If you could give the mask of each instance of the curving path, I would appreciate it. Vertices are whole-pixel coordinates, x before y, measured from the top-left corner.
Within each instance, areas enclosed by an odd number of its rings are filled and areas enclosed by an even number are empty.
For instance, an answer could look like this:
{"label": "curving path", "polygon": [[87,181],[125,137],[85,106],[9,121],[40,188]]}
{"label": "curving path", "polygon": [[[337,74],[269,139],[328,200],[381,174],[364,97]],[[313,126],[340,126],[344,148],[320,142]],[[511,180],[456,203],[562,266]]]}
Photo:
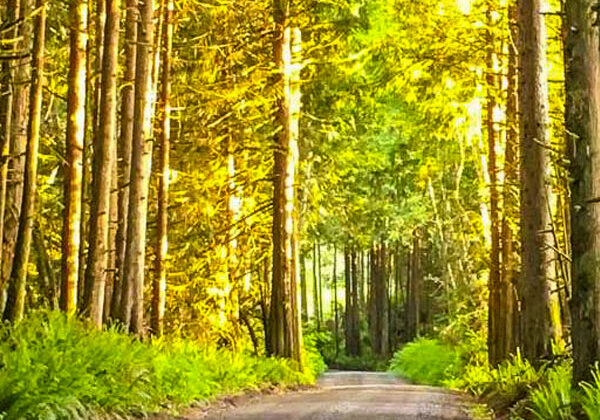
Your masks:
{"label": "curving path", "polygon": [[468,419],[468,401],[463,395],[442,389],[408,384],[386,373],[358,372],[328,372],[320,379],[316,389],[288,394],[266,396],[217,413],[213,413],[201,418],[213,420],[223,419],[240,420],[307,420],[346,419],[350,420],[391,419]]}

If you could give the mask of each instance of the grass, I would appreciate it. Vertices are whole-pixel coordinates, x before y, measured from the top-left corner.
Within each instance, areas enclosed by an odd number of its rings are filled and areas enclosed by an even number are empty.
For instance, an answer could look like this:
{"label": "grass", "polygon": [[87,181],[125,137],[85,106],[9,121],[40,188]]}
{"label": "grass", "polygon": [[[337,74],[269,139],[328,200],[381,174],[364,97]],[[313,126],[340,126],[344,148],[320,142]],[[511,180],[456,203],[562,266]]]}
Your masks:
{"label": "grass", "polygon": [[120,416],[139,415],[182,407],[196,401],[206,400],[225,394],[274,386],[281,387],[312,383],[315,377],[323,368],[322,360],[309,344],[306,358],[308,367],[305,372],[299,372],[292,363],[285,360],[255,356],[247,352],[237,353],[203,347],[191,341],[179,340],[157,340],[153,342],[141,342],[115,329],[98,331],[91,329],[84,323],[55,312],[40,312],[13,326],[0,326],[0,419],[86,419],[96,415],[108,414]]}

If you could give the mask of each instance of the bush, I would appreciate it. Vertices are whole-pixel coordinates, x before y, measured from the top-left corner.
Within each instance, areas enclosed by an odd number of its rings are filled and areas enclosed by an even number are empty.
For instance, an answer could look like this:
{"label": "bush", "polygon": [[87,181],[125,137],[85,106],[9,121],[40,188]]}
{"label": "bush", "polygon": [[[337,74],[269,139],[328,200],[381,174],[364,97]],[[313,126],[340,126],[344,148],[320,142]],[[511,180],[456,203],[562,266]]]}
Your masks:
{"label": "bush", "polygon": [[290,361],[255,356],[245,352],[235,354],[228,351],[203,348],[193,341],[175,340],[157,340],[153,342],[141,342],[115,329],[98,331],[90,328],[84,323],[55,312],[51,313],[35,313],[19,324],[0,326],[0,419],[88,419],[94,414],[138,415],[177,407],[224,394],[272,386],[283,386],[311,383],[323,367],[321,357],[312,349],[307,347],[306,358],[308,367],[304,373],[299,372]]}
{"label": "bush", "polygon": [[413,342],[405,345],[404,347],[395,353],[390,363],[389,370],[395,374],[416,383],[432,385],[442,385],[459,375],[463,369],[464,363],[461,358],[460,352],[454,347],[443,343],[434,339],[420,338]]}

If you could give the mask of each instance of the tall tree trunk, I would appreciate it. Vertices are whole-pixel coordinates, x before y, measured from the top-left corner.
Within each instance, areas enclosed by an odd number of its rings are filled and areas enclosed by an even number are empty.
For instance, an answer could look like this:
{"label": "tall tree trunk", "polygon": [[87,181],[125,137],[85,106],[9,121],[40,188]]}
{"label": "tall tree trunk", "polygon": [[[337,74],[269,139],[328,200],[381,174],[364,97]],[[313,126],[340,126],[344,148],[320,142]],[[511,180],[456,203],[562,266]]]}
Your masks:
{"label": "tall tree trunk", "polygon": [[333,256],[333,269],[332,278],[334,294],[334,329],[335,351],[335,357],[339,356],[339,325],[338,302],[337,275],[337,248],[334,243]]}
{"label": "tall tree trunk", "polygon": [[317,331],[319,331],[321,326],[320,322],[321,318],[320,314],[319,295],[318,272],[317,266],[318,262],[317,255],[317,246],[315,241],[313,244],[312,260],[312,264],[313,284],[313,314],[316,321]]}
{"label": "tall tree trunk", "polygon": [[296,208],[297,204],[296,179],[298,168],[298,146],[300,103],[300,61],[301,35],[299,29],[291,30],[288,25],[290,2],[286,0],[273,0],[274,30],[274,58],[275,66],[278,71],[274,83],[280,89],[277,102],[276,122],[282,129],[276,134],[274,155],[273,236],[273,262],[272,295],[270,315],[270,327],[271,350],[273,355],[290,358],[301,365],[301,334],[297,287],[298,267],[298,237]]}
{"label": "tall tree trunk", "polygon": [[[15,87],[13,77],[15,60],[6,59],[2,61],[0,69],[0,296],[4,288],[4,280],[1,274],[3,263],[3,253],[2,238],[4,238],[4,223],[6,208],[6,198],[8,175],[8,166],[10,154],[10,140],[12,128],[12,118],[13,94]],[[6,53],[6,55],[17,52],[17,42],[13,42],[12,46],[10,41],[17,40],[19,25],[16,25],[21,13],[19,0],[8,0],[6,8],[5,22],[15,24],[14,29],[5,31],[4,37],[9,41],[5,44],[0,44],[0,50]]]}
{"label": "tall tree trunk", "polygon": [[102,68],[102,89],[100,97],[99,126],[94,147],[92,196],[90,210],[89,248],[85,276],[85,284],[83,300],[83,309],[97,327],[102,326],[103,316],[106,278],[108,274],[110,211],[110,201],[115,150],[117,91],[117,84],[116,75],[118,63],[118,49],[120,18],[120,0],[106,0],[106,19]]}
{"label": "tall tree trunk", "polygon": [[522,341],[523,355],[532,362],[537,363],[541,358],[550,354],[551,350],[552,329],[550,311],[550,293],[549,280],[553,256],[550,248],[548,198],[546,179],[548,175],[547,128],[547,104],[545,44],[546,39],[543,9],[543,0],[520,0],[518,13],[519,31],[519,104],[520,108],[521,216],[522,268],[520,288],[522,315]]}
{"label": "tall tree trunk", "polygon": [[317,265],[318,271],[317,269],[318,287],[318,301],[319,311],[318,311],[320,319],[319,320],[319,324],[323,325],[324,321],[323,298],[323,290],[322,271],[321,248],[321,244],[317,242]]}
{"label": "tall tree trunk", "polygon": [[58,309],[58,284],[53,267],[52,267],[50,258],[48,254],[48,248],[43,233],[40,229],[37,222],[33,229],[33,236],[32,240],[34,249],[37,256],[37,261],[38,276],[40,277],[42,286],[47,292],[47,296],[42,297],[47,300],[48,307],[53,310]]}
{"label": "tall tree trunk", "polygon": [[308,296],[306,270],[306,260],[304,254],[300,254],[300,264],[301,274],[300,278],[301,296],[301,316],[303,322],[308,322]]}
{"label": "tall tree trunk", "polygon": [[346,247],[344,251],[345,269],[345,309],[344,313],[345,333],[345,351],[348,356],[356,356],[354,339],[353,292],[353,283],[352,260],[351,250]]}
{"label": "tall tree trunk", "polygon": [[598,205],[600,192],[600,32],[593,18],[593,9],[597,2],[589,0],[568,0],[566,4],[567,31],[566,38],[566,90],[567,94],[566,113],[566,129],[570,137],[568,141],[571,164],[570,168],[572,199],[571,204],[572,220],[571,224],[572,232],[571,239],[573,259],[572,273],[573,293],[571,309],[574,368],[574,381],[591,380],[591,367],[600,357],[600,264],[600,209]]}
{"label": "tall tree trunk", "polygon": [[19,227],[15,249],[15,257],[10,278],[7,302],[4,313],[4,319],[14,321],[21,319],[24,312],[27,270],[31,246],[34,214],[35,208],[35,200],[37,193],[37,173],[41,115],[43,76],[46,20],[46,6],[44,0],[36,0],[36,8],[40,10],[35,21],[35,31],[32,58],[32,68],[29,107],[28,138],[25,159],[24,185]]}
{"label": "tall tree trunk", "polygon": [[[28,57],[24,57],[14,61],[12,111],[10,120],[11,124],[8,146],[10,153],[8,162],[6,192],[4,196],[4,209],[2,247],[2,258],[0,262],[0,313],[4,307],[4,294],[10,277],[15,256],[14,252],[18,233],[23,190],[25,158],[28,138],[28,116],[31,78],[31,68]],[[33,23],[31,19],[25,19],[18,27],[18,35],[19,41],[16,48],[20,51],[31,51]],[[33,0],[20,0],[19,6],[20,16],[29,15],[33,9]]]}
{"label": "tall tree trunk", "polygon": [[407,306],[407,313],[406,317],[407,323],[407,339],[410,341],[416,338],[420,333],[421,315],[421,296],[422,292],[421,265],[421,256],[420,233],[419,229],[415,229],[413,236],[412,254],[409,260],[409,273],[407,293],[408,293]]}
{"label": "tall tree trunk", "polygon": [[129,193],[132,152],[132,144],[134,121],[136,63],[137,41],[137,0],[126,0],[125,43],[125,67],[123,79],[124,85],[122,90],[120,111],[121,119],[121,125],[119,143],[117,148],[118,156],[119,177],[118,216],[119,223],[117,227],[116,238],[116,271],[111,306],[111,312],[123,325],[129,325],[131,317],[131,306],[127,303],[131,301],[132,287],[124,278],[127,241],[129,198]]}
{"label": "tall tree trunk", "polygon": [[159,137],[161,146],[160,165],[160,172],[158,192],[157,236],[156,271],[154,278],[151,328],[154,334],[163,335],[163,319],[165,311],[167,279],[166,260],[168,248],[168,211],[170,171],[170,132],[171,60],[173,33],[173,18],[174,4],[173,0],[167,0],[163,23],[164,27],[162,33],[162,70],[160,100],[160,128]]}
{"label": "tall tree trunk", "polygon": [[[96,149],[98,140],[101,136],[100,131],[100,124],[101,104],[103,92],[103,67],[105,48],[105,38],[107,13],[106,12],[107,0],[100,0],[95,3],[96,7],[94,13],[94,23],[88,25],[88,34],[93,27],[93,43],[88,41],[86,49],[86,91],[92,93],[90,102],[89,95],[86,94],[85,103],[85,117],[82,153],[82,176],[81,201],[80,236],[78,280],[78,296],[84,297],[77,302],[83,311],[90,309],[85,307],[85,295],[90,293],[86,290],[87,285],[86,274],[90,244],[89,231],[92,222],[91,217],[91,205],[93,191],[90,191],[89,185],[93,180],[96,162]],[[88,1],[89,6],[87,10],[87,20],[90,20],[93,4]],[[93,46],[95,61],[91,59],[92,48]]]}
{"label": "tall tree trunk", "polygon": [[369,276],[370,280],[369,284],[368,301],[368,315],[369,335],[372,348],[374,348],[376,341],[377,328],[376,324],[377,316],[376,288],[377,278],[377,253],[375,244],[372,244],[369,253]]}
{"label": "tall tree trunk", "polygon": [[70,62],[68,78],[67,117],[66,148],[66,159],[64,167],[65,187],[64,195],[65,199],[65,206],[63,220],[63,241],[61,309],[68,313],[75,311],[77,304],[77,289],[79,272],[81,237],[80,233],[82,193],[82,176],[85,109],[86,87],[87,12],[87,2],[83,0],[71,0],[70,7],[71,26],[70,41]]}
{"label": "tall tree trunk", "polygon": [[511,36],[508,45],[507,99],[506,108],[507,128],[504,164],[503,205],[503,214],[501,227],[502,259],[500,303],[500,310],[504,312],[504,333],[503,346],[498,346],[496,355],[498,361],[502,361],[515,352],[518,346],[519,318],[518,300],[516,292],[518,287],[518,261],[516,235],[511,221],[519,214],[519,203],[514,197],[518,197],[519,171],[518,167],[519,161],[518,150],[519,146],[517,90],[518,82],[517,70],[518,66],[516,44],[518,35],[516,21],[516,7],[513,3],[509,8],[509,23]]}
{"label": "tall tree trunk", "polygon": [[486,36],[486,86],[487,92],[486,127],[488,143],[488,174],[490,181],[490,219],[491,235],[490,266],[488,286],[489,290],[488,321],[488,358],[490,363],[495,366],[499,362],[498,347],[503,347],[504,324],[503,319],[504,310],[500,306],[500,241],[499,218],[499,201],[497,185],[498,180],[496,150],[496,131],[494,119],[494,113],[496,106],[496,77],[494,72],[495,42],[493,31],[494,23],[491,17],[492,11],[486,10],[488,28]]}
{"label": "tall tree trunk", "polygon": [[356,250],[353,250],[351,254],[351,278],[352,282],[351,291],[351,322],[352,326],[351,331],[351,341],[352,345],[351,352],[352,356],[360,356],[360,311],[358,295],[358,289],[359,277],[360,279],[357,263],[357,255]]}
{"label": "tall tree trunk", "polygon": [[385,243],[381,243],[374,246],[372,256],[372,263],[374,267],[372,281],[372,301],[371,306],[372,310],[371,321],[371,344],[374,354],[382,356],[386,356],[389,352],[388,300],[387,257],[387,247]]}
{"label": "tall tree trunk", "polygon": [[141,18],[138,31],[138,42],[136,54],[135,96],[134,119],[129,197],[127,244],[124,265],[124,280],[131,288],[131,300],[126,299],[123,303],[123,313],[130,312],[130,322],[128,326],[133,333],[143,335],[143,323],[144,315],[143,311],[146,227],[148,204],[148,194],[151,165],[152,142],[151,137],[151,112],[152,108],[151,93],[151,65],[154,30],[153,18],[154,10],[154,0],[144,0],[139,6],[139,13]]}
{"label": "tall tree trunk", "polygon": [[103,321],[107,323],[113,318],[112,307],[113,294],[115,289],[117,276],[116,269],[116,235],[119,223],[118,214],[118,200],[119,196],[118,185],[117,149],[116,144],[113,150],[113,162],[111,178],[111,188],[110,197],[108,247],[107,252],[108,256],[106,282],[104,293],[104,300]]}

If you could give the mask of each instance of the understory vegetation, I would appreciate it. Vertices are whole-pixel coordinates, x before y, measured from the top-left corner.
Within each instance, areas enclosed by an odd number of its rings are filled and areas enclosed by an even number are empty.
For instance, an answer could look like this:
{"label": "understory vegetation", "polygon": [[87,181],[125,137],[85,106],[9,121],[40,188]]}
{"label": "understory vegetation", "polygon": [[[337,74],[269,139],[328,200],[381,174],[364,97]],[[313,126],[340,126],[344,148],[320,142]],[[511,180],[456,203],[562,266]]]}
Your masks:
{"label": "understory vegetation", "polygon": [[486,404],[498,416],[506,415],[515,419],[561,420],[587,419],[594,420],[600,419],[600,371],[597,366],[593,371],[594,382],[582,382],[575,389],[572,384],[572,361],[565,353],[557,350],[553,359],[547,361],[538,368],[534,367],[518,353],[502,363],[496,368],[491,368],[487,361],[487,353],[485,347],[478,347],[472,342],[467,346],[454,344],[435,338],[421,338],[407,344],[395,353],[389,366],[389,371],[414,383],[443,386],[466,391]]}
{"label": "understory vegetation", "polygon": [[134,415],[138,416],[165,410],[176,410],[192,403],[206,401],[222,395],[274,387],[287,387],[311,383],[324,368],[322,360],[308,342],[305,347],[306,369],[301,373],[292,361],[255,355],[247,350],[237,351],[221,350],[187,339],[160,339],[142,342],[114,328],[98,330],[58,312],[36,312],[19,323],[0,327],[0,419],[88,419],[94,415],[108,414],[121,416]]}

